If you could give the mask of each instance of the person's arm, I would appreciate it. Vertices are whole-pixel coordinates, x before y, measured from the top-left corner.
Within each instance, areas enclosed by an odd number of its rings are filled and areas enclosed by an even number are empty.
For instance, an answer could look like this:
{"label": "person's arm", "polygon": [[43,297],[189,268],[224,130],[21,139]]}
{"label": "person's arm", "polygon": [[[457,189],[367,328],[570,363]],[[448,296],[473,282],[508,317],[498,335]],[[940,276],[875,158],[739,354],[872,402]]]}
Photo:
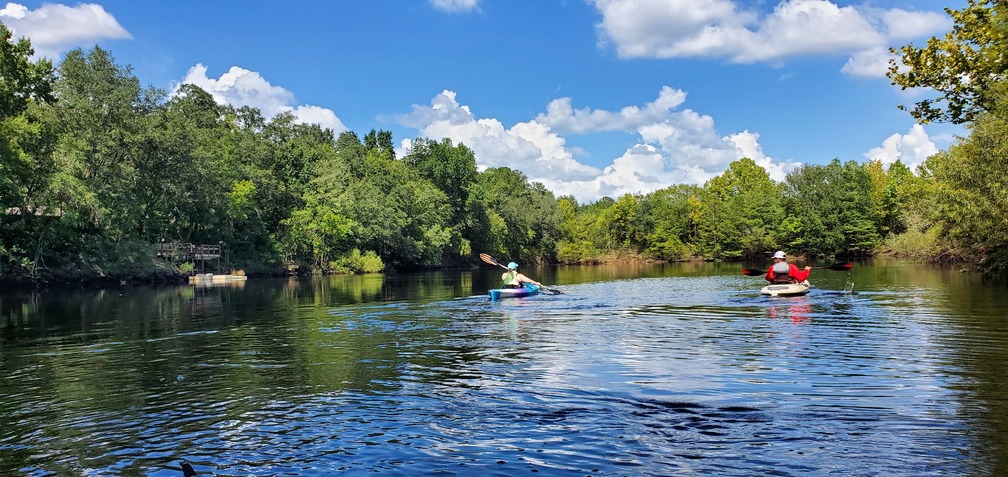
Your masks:
{"label": "person's arm", "polygon": [[797,282],[801,282],[805,281],[808,277],[810,273],[811,267],[807,266],[802,270],[798,269],[794,264],[791,264],[792,269],[791,270],[791,274]]}
{"label": "person's arm", "polygon": [[518,278],[520,282],[525,283],[531,283],[536,285],[537,286],[542,287],[542,284],[520,273]]}
{"label": "person's arm", "polygon": [[775,278],[775,275],[772,269],[772,265],[768,270],[767,274],[765,275],[765,279],[769,282],[773,282]]}

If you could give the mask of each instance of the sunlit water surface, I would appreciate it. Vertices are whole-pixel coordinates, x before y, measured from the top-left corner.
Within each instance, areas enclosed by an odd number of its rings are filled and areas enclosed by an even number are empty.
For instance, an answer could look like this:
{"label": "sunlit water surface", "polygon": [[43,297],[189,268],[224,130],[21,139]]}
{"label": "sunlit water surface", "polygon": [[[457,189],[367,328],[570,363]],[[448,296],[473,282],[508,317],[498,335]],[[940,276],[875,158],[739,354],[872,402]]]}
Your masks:
{"label": "sunlit water surface", "polygon": [[[684,265],[533,270],[541,280],[564,293],[491,302],[485,294],[494,272],[438,273],[287,281],[252,279],[242,287],[129,288],[80,291],[0,294],[0,316],[5,322],[0,361],[0,475],[130,475],[181,476],[179,461],[189,461],[200,475],[329,475],[333,474],[448,475],[1004,475],[1008,470],[1008,370],[1008,299],[1005,287],[953,272],[896,264],[859,264],[851,273],[822,271],[813,275],[815,287],[807,297],[770,299],[759,295],[760,279],[739,275],[740,266]],[[856,293],[843,293],[851,281]]]}

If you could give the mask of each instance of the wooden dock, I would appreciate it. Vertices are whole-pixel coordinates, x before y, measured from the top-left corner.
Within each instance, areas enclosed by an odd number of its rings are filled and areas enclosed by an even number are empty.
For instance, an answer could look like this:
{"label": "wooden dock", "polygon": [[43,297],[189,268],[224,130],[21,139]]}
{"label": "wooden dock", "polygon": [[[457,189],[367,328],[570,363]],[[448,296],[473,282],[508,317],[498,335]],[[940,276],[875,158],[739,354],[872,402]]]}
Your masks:
{"label": "wooden dock", "polygon": [[160,243],[157,255],[160,257],[182,262],[191,262],[213,260],[217,260],[221,258],[221,246],[217,244],[208,245],[204,244],[196,244],[180,242]]}
{"label": "wooden dock", "polygon": [[189,277],[189,283],[191,284],[205,286],[234,285],[241,286],[247,280],[247,276],[241,275],[232,275],[207,273],[205,274],[197,274]]}

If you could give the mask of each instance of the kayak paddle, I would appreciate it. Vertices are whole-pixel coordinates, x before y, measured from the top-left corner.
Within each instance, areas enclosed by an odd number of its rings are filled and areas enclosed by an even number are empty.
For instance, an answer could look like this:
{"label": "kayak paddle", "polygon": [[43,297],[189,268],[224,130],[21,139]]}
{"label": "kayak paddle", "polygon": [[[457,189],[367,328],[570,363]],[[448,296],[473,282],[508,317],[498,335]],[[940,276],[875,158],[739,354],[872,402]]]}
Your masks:
{"label": "kayak paddle", "polygon": [[[502,268],[507,269],[507,267],[494,259],[493,257],[485,253],[480,253],[479,256],[482,261],[489,264],[502,267]],[[543,286],[539,287],[553,294],[563,294],[562,290],[550,288]]]}
{"label": "kayak paddle", "polygon": [[[812,267],[812,269],[825,269],[837,271],[843,271],[852,269],[852,263],[847,262],[845,263],[835,263],[827,266],[819,267]],[[750,276],[761,276],[766,274],[766,270],[752,269],[745,269],[741,272],[745,275]]]}
{"label": "kayak paddle", "polygon": [[485,253],[480,253],[479,255],[481,260],[489,264],[499,266],[506,269],[508,268],[506,266],[498,262],[491,256]]}
{"label": "kayak paddle", "polygon": [[827,269],[837,271],[843,271],[852,269],[852,263],[847,262],[845,263],[835,263],[828,266],[820,267],[813,267],[813,269]]}

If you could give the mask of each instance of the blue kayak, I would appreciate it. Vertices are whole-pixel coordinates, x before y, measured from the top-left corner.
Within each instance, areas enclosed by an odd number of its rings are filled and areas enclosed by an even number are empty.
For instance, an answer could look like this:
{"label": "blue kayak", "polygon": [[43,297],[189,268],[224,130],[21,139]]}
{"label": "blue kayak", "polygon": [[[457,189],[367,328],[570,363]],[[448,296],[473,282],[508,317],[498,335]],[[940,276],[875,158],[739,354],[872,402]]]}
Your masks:
{"label": "blue kayak", "polygon": [[532,296],[539,293],[540,287],[533,284],[526,284],[522,287],[516,288],[511,288],[493,289],[489,290],[489,293],[491,300],[496,300],[504,298],[521,297]]}

